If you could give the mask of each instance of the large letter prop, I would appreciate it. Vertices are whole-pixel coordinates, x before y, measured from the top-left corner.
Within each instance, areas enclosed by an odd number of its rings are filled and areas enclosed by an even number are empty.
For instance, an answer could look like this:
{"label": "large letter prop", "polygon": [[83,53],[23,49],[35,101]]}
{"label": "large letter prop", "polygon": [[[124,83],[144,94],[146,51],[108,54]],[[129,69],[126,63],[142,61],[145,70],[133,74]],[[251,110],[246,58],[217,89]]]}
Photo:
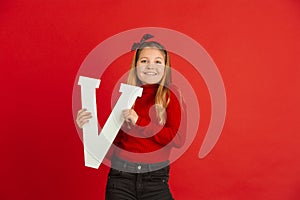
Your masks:
{"label": "large letter prop", "polygon": [[117,102],[104,126],[98,135],[98,120],[97,115],[96,94],[95,90],[100,86],[100,80],[87,77],[80,76],[78,83],[81,87],[81,94],[82,108],[86,108],[93,116],[88,123],[83,126],[83,138],[84,150],[85,166],[94,168],[98,169],[105,156],[113,142],[119,131],[124,121],[124,120],[121,116],[122,110],[132,108],[133,105],[137,97],[141,97],[143,88],[125,84],[121,84],[119,91],[122,93]]}

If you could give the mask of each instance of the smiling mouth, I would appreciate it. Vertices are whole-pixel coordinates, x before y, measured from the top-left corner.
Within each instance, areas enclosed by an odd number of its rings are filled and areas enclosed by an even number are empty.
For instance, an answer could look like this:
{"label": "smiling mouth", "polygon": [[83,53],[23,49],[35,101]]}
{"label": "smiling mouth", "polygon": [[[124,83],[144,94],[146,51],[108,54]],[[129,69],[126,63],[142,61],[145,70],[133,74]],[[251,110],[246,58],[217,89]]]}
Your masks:
{"label": "smiling mouth", "polygon": [[154,72],[144,72],[145,75],[154,76],[158,74]]}

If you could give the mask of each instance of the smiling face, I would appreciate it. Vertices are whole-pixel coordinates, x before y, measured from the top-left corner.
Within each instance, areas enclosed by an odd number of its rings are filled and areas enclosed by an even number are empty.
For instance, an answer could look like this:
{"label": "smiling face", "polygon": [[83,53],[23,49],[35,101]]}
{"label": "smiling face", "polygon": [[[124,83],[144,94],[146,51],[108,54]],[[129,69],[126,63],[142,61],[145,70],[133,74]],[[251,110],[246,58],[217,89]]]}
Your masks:
{"label": "smiling face", "polygon": [[138,79],[143,83],[141,84],[156,84],[160,82],[165,72],[165,58],[163,52],[160,50],[155,48],[147,47],[140,51],[139,57],[136,64],[136,71]]}

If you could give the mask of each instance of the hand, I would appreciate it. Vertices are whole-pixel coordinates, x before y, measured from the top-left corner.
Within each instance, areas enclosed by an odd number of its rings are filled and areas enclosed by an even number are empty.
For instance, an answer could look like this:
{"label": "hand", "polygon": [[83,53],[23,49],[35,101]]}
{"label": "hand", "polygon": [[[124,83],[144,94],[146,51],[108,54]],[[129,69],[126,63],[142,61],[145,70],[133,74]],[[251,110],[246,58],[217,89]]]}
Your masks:
{"label": "hand", "polygon": [[92,117],[91,113],[86,110],[88,109],[82,109],[78,111],[76,121],[78,127],[81,128],[82,128],[84,124],[88,123],[90,118],[92,118]]}
{"label": "hand", "polygon": [[137,121],[138,117],[137,113],[132,109],[126,109],[122,111],[122,115],[126,122],[131,123],[133,125],[135,125]]}

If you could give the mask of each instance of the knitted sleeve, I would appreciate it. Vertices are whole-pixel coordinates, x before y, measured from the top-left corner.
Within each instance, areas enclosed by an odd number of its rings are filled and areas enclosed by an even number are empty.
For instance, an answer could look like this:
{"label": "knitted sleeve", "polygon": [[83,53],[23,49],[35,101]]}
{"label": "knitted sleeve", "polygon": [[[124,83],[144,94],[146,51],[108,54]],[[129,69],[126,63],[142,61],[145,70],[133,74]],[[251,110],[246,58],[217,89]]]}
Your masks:
{"label": "knitted sleeve", "polygon": [[162,146],[168,145],[171,141],[172,146],[180,148],[184,144],[186,135],[186,112],[184,108],[186,106],[182,102],[182,98],[179,93],[175,95],[172,91],[170,94],[170,101],[168,106],[166,110],[167,116],[166,122],[164,125],[160,125],[157,120],[150,120],[145,118],[139,117],[136,123],[137,126],[134,128],[138,129],[139,134],[141,134],[146,137],[149,137],[155,142]]}

